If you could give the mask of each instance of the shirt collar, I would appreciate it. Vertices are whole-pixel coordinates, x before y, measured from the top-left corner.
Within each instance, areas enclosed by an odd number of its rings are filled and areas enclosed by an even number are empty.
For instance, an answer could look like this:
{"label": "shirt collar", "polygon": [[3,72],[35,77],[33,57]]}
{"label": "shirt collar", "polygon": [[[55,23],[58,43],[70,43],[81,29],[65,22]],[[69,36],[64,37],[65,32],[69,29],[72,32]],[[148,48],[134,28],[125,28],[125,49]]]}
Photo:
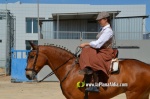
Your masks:
{"label": "shirt collar", "polygon": [[105,29],[110,27],[110,24],[109,24],[105,26],[104,25],[103,30],[105,30]]}

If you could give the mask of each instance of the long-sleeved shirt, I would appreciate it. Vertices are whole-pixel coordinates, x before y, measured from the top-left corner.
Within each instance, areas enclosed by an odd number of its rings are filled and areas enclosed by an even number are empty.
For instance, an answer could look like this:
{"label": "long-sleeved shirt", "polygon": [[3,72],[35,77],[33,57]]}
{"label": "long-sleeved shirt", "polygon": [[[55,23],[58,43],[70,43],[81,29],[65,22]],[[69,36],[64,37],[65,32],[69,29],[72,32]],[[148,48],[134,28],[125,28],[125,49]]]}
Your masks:
{"label": "long-sleeved shirt", "polygon": [[93,41],[90,42],[90,46],[94,48],[101,48],[111,37],[112,39],[113,33],[113,32],[110,26],[110,24],[109,24],[105,26],[104,26],[100,32],[100,34],[101,34],[97,40]]}

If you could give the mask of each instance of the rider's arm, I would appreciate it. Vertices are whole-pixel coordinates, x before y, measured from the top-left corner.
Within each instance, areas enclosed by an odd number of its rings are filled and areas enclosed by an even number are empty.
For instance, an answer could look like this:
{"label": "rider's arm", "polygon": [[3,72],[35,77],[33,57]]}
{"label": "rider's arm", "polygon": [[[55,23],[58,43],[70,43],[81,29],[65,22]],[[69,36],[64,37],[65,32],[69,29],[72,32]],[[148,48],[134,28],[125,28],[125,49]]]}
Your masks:
{"label": "rider's arm", "polygon": [[107,42],[113,35],[113,31],[109,28],[108,28],[104,30],[102,34],[97,40],[93,41],[90,42],[89,45],[94,48],[101,48],[105,42]]}

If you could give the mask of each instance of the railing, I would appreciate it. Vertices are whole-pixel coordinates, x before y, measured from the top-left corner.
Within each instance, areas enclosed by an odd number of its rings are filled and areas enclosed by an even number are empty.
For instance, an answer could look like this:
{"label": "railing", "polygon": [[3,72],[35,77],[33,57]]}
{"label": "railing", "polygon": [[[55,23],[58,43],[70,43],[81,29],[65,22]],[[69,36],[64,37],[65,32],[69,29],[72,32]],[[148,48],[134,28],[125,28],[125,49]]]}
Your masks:
{"label": "railing", "polygon": [[[98,32],[87,32],[71,31],[41,31],[42,35],[43,35],[43,39],[96,39],[96,34],[97,36]],[[137,32],[120,32],[114,31],[116,41],[117,40],[141,40],[145,39],[144,35],[142,35],[147,33]]]}
{"label": "railing", "polygon": [[11,57],[13,59],[26,59],[28,56],[28,52],[29,54],[30,50],[16,50],[12,49],[11,52],[12,52]]}
{"label": "railing", "polygon": [[96,39],[96,36],[98,32],[85,32],[71,31],[58,31],[60,32],[54,31],[42,31],[43,39]]}

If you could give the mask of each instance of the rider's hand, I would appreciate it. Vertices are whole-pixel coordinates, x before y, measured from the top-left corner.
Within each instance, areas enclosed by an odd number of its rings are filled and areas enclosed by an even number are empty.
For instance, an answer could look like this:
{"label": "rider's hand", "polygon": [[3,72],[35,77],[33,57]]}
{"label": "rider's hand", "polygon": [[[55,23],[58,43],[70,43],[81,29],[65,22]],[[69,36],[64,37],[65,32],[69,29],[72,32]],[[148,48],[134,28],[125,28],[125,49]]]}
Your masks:
{"label": "rider's hand", "polygon": [[83,42],[79,47],[83,48],[85,45]]}
{"label": "rider's hand", "polygon": [[85,46],[89,46],[89,43],[83,43],[78,47],[84,48]]}

